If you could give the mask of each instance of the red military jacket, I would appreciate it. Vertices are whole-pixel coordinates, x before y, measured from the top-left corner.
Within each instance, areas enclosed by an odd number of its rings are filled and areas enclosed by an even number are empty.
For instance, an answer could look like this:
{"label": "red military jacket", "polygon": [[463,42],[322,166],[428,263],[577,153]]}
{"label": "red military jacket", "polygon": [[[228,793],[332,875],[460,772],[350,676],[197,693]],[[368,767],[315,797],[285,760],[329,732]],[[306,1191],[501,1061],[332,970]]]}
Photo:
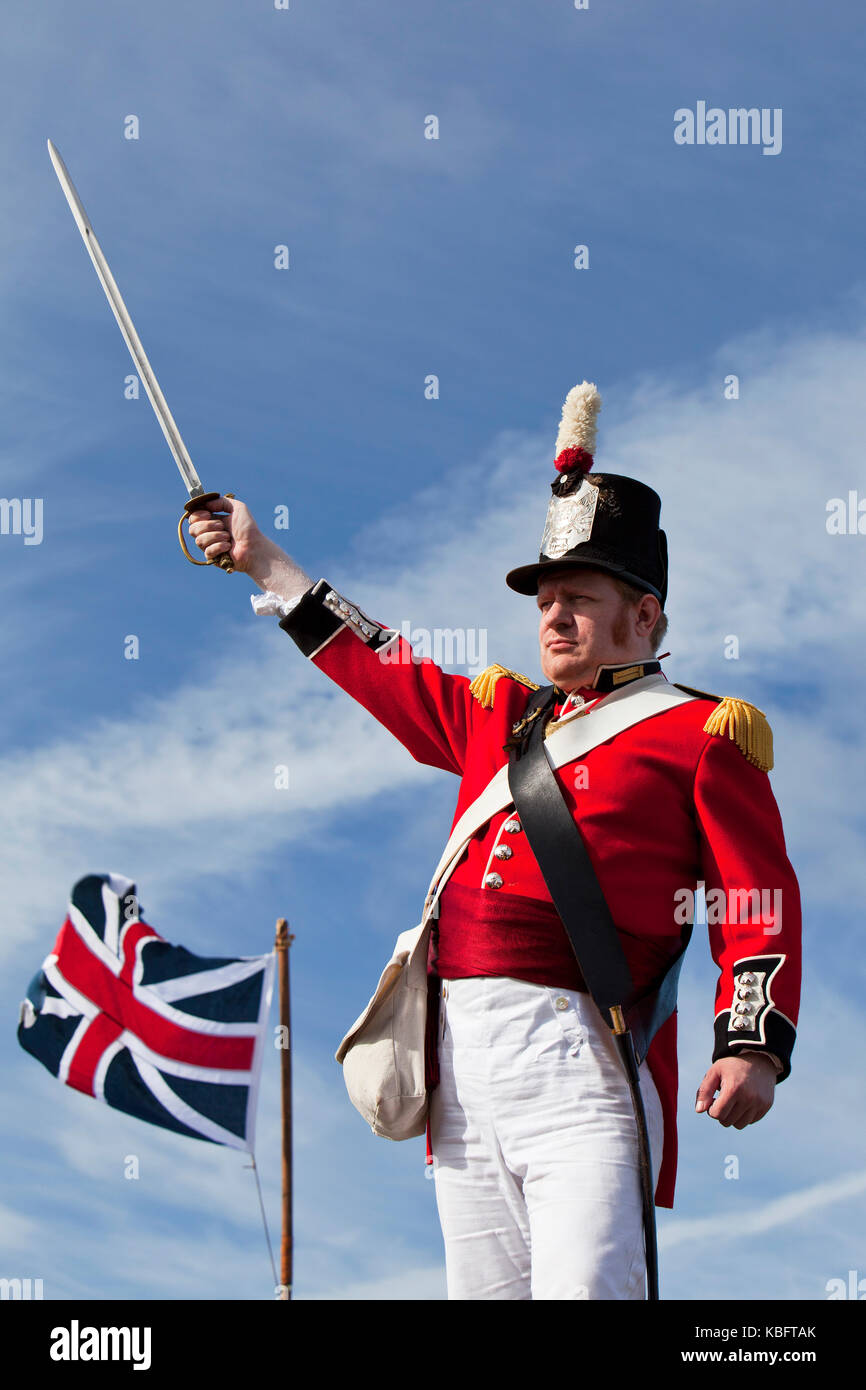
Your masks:
{"label": "red military jacket", "polygon": [[[783,1065],[778,1081],[788,1077],[799,1006],[801,910],[797,879],[788,858],[779,811],[766,773],[751,763],[731,738],[704,730],[720,701],[710,696],[688,700],[620,732],[556,772],[565,800],[575,817],[623,945],[636,990],[650,986],[676,952],[698,882],[705,883],[710,949],[720,972],[716,988],[713,1060],[753,1050],[774,1053]],[[452,827],[508,759],[504,747],[535,686],[510,671],[488,684],[487,702],[471,691],[469,678],[444,672],[429,658],[418,659],[401,635],[373,620],[320,579],[281,623],[307,657],[395,735],[419,762],[452,772],[462,778]],[[514,807],[496,813],[473,837],[449,880],[480,892],[517,894],[552,907],[550,895],[525,836],[514,834]],[[662,1103],[665,1139],[655,1204],[672,1207],[676,1174],[677,1024],[675,1012],[656,1034],[646,1058]],[[508,858],[494,856],[509,821]]]}

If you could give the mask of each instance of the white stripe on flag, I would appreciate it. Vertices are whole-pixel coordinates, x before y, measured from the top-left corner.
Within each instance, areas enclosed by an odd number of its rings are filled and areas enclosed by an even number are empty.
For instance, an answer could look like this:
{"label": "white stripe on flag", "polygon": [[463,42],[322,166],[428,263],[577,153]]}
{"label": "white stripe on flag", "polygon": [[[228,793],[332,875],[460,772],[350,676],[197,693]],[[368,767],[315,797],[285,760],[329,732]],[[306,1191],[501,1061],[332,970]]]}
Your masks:
{"label": "white stripe on flag", "polygon": [[64,999],[46,995],[39,1010],[39,1015],[53,1015],[61,1018],[65,1018],[82,1014],[81,1009]]}
{"label": "white stripe on flag", "polygon": [[143,1080],[163,1106],[178,1120],[189,1128],[202,1135],[219,1143],[238,1149],[249,1150],[247,1141],[206,1118],[184,1102],[170,1089],[157,1070],[142,1059],[134,1056],[133,1060]]}
{"label": "white stripe on flag", "polygon": [[68,909],[69,918],[87,948],[116,976],[120,974],[122,967],[122,962],[117,954],[110,949],[98,935],[82,912],[75,905],[70,902]]}
{"label": "white stripe on flag", "polygon": [[103,883],[101,893],[106,922],[105,931],[105,944],[115,955],[119,955],[119,939],[125,917],[121,910],[121,896],[127,896],[134,885],[130,880],[109,874],[109,882]]}
{"label": "white stripe on flag", "polygon": [[[167,980],[141,988],[148,991],[149,996],[155,996],[167,1002],[183,999],[238,983],[263,970],[266,957],[253,957],[222,966]],[[136,966],[136,985],[138,985],[143,968],[140,956]]]}
{"label": "white stripe on flag", "polygon": [[247,1112],[248,1133],[247,1140],[250,1152],[254,1152],[260,1078],[265,1048],[265,1038],[271,1003],[276,963],[276,951],[272,950],[264,960],[265,971],[263,981],[258,1024],[258,1038],[255,1049],[250,1087],[250,1099]]}

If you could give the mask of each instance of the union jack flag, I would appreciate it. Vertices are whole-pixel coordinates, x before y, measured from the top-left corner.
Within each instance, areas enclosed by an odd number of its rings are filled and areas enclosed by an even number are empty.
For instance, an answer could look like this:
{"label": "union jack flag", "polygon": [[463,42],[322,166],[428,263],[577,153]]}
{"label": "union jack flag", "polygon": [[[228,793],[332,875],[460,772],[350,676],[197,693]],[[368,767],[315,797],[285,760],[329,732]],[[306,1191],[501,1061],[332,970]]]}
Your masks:
{"label": "union jack flag", "polygon": [[73,888],[67,917],[52,950],[31,983],[21,1009],[18,1033],[19,1043],[65,1084],[138,1118],[191,1137],[252,1151],[259,1075],[273,980],[273,955],[233,959],[199,957],[162,939],[140,916],[135,884],[119,875],[105,874],[83,877]]}

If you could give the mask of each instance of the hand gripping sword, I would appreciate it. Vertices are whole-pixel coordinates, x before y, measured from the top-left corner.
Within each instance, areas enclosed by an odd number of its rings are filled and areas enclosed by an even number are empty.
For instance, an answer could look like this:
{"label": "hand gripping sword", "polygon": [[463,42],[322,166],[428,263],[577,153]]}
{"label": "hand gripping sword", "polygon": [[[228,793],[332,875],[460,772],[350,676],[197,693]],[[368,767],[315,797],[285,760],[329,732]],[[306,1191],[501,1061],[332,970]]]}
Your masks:
{"label": "hand gripping sword", "polygon": [[182,527],[189,514],[222,495],[217,492],[206,492],[196,471],[128,312],[85,210],[58,150],[49,139],[47,145],[52,164],[96,272],[183,480],[189,496],[178,524],[178,536],[182,550],[189,561],[197,565],[215,564],[229,574],[235,570],[228,551],[214,561],[196,560],[189,552]]}

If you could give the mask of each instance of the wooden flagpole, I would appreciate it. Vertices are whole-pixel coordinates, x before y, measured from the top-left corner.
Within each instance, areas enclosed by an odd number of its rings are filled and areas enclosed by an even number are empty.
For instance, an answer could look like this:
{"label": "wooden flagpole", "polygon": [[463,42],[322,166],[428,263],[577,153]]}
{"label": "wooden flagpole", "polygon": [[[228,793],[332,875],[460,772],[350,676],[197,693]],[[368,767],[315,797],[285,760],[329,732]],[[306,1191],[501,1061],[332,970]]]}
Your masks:
{"label": "wooden flagpole", "polygon": [[277,920],[275,947],[278,962],[281,1059],[282,1149],[282,1230],[280,1260],[280,1282],[278,1300],[291,1300],[293,1269],[292,1189],[292,1107],[291,1084],[291,1039],[289,965],[289,949],[294,936],[288,932],[288,922],[283,918]]}

